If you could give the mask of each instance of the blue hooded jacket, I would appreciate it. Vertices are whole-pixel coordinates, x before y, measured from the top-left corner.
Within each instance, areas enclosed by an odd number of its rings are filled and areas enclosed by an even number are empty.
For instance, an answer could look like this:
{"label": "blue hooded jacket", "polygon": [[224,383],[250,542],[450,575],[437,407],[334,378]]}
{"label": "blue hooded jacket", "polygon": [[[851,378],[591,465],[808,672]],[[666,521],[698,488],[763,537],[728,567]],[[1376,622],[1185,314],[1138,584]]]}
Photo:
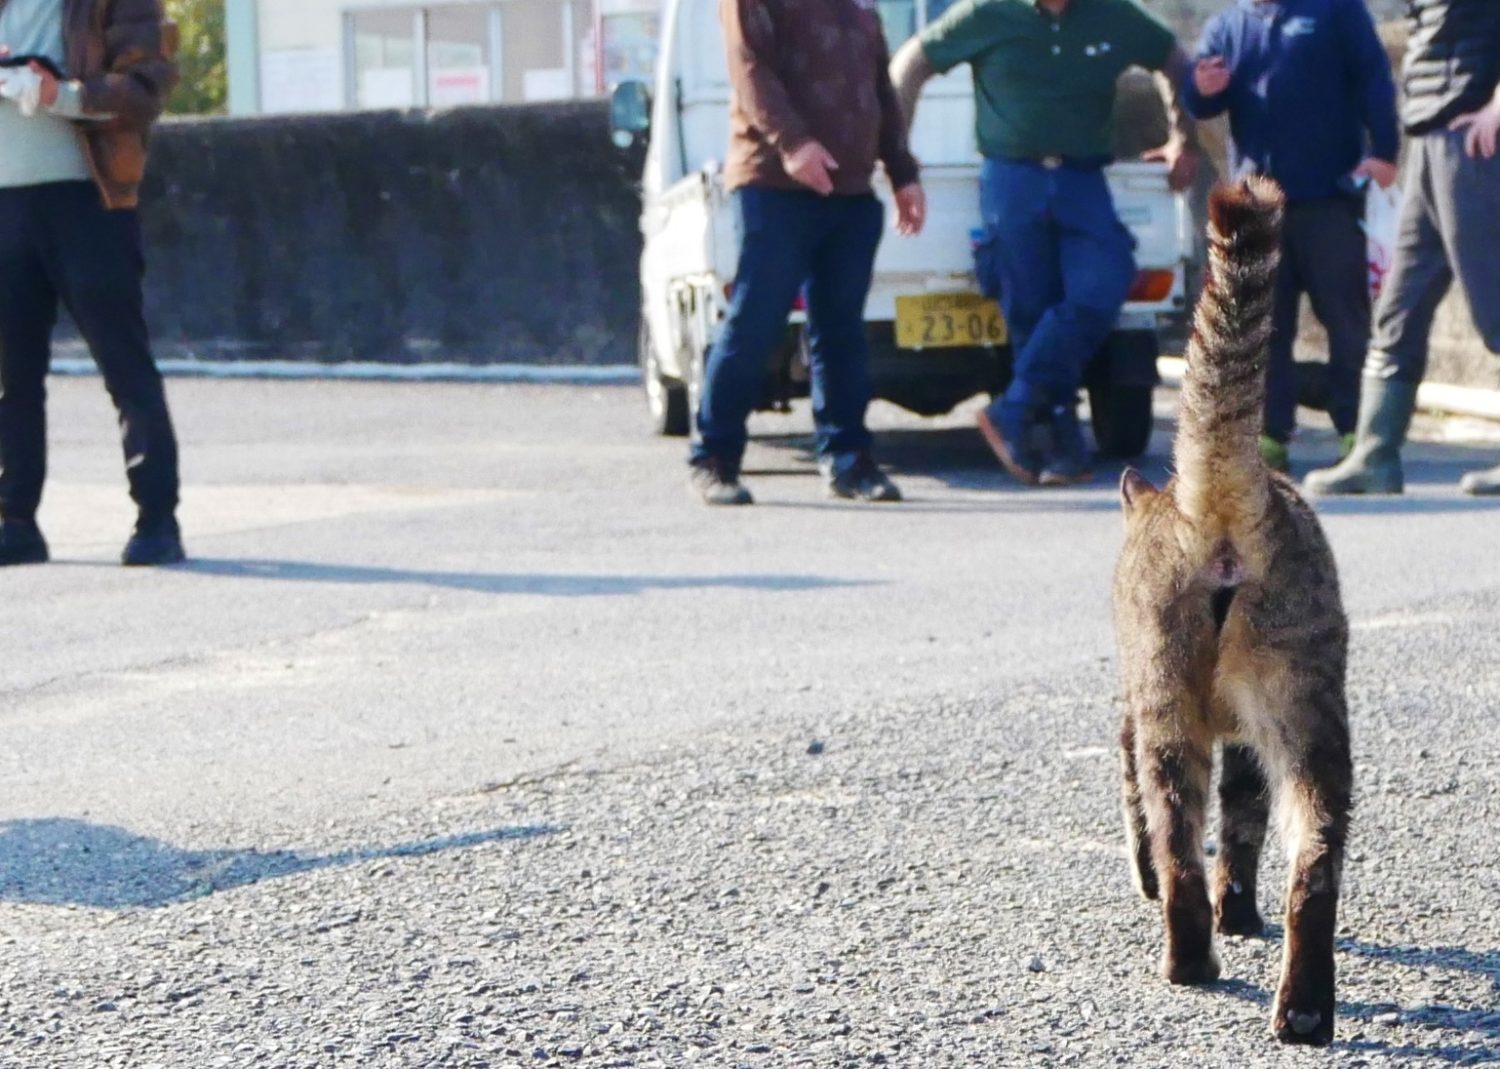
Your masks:
{"label": "blue hooded jacket", "polygon": [[1190,71],[1183,91],[1186,109],[1197,119],[1212,119],[1228,110],[1232,139],[1235,176],[1253,173],[1268,175],[1283,185],[1289,201],[1323,198],[1350,191],[1349,173],[1367,156],[1395,162],[1400,147],[1395,85],[1389,62],[1363,0],[1238,0],[1236,5],[1214,16],[1205,28],[1194,59],[1222,56],[1232,76],[1228,90],[1207,99],[1196,90]]}

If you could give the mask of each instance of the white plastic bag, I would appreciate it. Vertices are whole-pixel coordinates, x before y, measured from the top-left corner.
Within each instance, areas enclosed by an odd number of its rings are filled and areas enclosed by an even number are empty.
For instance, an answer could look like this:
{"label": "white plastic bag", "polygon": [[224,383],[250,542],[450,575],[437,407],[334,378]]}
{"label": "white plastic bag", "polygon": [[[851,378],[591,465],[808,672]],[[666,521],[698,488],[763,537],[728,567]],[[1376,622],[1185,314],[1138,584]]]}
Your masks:
{"label": "white plastic bag", "polygon": [[1401,209],[1401,190],[1394,184],[1384,190],[1372,181],[1367,190],[1363,225],[1367,239],[1367,263],[1372,302],[1378,297],[1393,264]]}
{"label": "white plastic bag", "polygon": [[40,109],[42,78],[29,68],[19,67],[16,68],[0,68],[0,96],[13,101],[23,116],[31,117]]}

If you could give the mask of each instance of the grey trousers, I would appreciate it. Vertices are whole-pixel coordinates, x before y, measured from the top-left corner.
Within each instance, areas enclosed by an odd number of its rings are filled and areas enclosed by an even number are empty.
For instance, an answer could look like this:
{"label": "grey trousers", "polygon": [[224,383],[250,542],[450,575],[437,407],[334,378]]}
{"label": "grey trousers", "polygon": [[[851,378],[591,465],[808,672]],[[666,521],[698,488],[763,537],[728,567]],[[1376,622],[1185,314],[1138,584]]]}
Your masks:
{"label": "grey trousers", "polygon": [[1403,178],[1405,193],[1393,266],[1375,308],[1373,337],[1364,370],[1365,376],[1419,384],[1426,371],[1430,332],[1437,308],[1457,277],[1463,289],[1478,332],[1490,351],[1500,355],[1500,154],[1487,160],[1470,158],[1463,151],[1463,133],[1441,131],[1413,138]]}

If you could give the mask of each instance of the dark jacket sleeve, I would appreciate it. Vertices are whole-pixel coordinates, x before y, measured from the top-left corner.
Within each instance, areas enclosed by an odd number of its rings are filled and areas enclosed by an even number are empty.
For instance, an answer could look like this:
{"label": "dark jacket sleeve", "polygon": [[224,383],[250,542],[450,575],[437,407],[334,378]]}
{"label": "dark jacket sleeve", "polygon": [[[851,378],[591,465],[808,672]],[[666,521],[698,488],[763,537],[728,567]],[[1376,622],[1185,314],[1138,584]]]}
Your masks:
{"label": "dark jacket sleeve", "polygon": [[115,0],[106,6],[103,19],[105,51],[104,72],[85,79],[82,86],[83,110],[88,115],[110,115],[115,127],[144,130],[160,116],[179,76],[173,57],[176,50],[176,26],[166,20],[159,0]]}
{"label": "dark jacket sleeve", "polygon": [[893,189],[899,190],[918,181],[920,173],[919,164],[910,151],[907,126],[899,97],[894,88],[889,72],[890,56],[882,33],[880,37],[877,79],[877,91],[881,112],[879,144],[879,156]]}
{"label": "dark jacket sleeve", "polygon": [[810,139],[809,128],[793,106],[790,96],[771,60],[776,54],[774,23],[765,0],[720,0],[720,15],[726,42],[729,80],[742,108],[761,135],[784,156],[790,155]]}
{"label": "dark jacket sleeve", "polygon": [[1375,158],[1395,163],[1399,155],[1400,135],[1396,88],[1388,57],[1369,12],[1361,0],[1348,0],[1340,6],[1341,23],[1339,36],[1348,51],[1352,76],[1358,88],[1357,97],[1364,126],[1370,138],[1370,154]]}
{"label": "dark jacket sleeve", "polygon": [[1235,57],[1226,54],[1226,34],[1222,16],[1214,16],[1206,26],[1184,76],[1180,91],[1185,110],[1196,120],[1205,121],[1218,117],[1228,109],[1233,85],[1214,97],[1205,97],[1198,91],[1194,81],[1194,70],[1198,61],[1216,55],[1224,57],[1232,76]]}

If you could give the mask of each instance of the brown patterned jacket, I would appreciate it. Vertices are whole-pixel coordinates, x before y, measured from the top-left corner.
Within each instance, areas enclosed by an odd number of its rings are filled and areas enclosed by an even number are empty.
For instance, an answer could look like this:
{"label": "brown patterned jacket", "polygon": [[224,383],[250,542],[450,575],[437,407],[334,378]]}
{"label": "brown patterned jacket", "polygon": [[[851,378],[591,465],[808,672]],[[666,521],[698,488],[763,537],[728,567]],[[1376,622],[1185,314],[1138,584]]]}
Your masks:
{"label": "brown patterned jacket", "polygon": [[93,117],[76,123],[92,171],[107,208],[134,208],[146,162],[150,127],[158,117],[179,77],[173,59],[177,46],[177,26],[165,19],[160,0],[63,0],[63,30],[67,75],[81,83],[84,114]]}
{"label": "brown patterned jacket", "polygon": [[868,192],[876,160],[883,164],[893,187],[899,189],[918,180],[919,167],[909,151],[904,119],[888,73],[889,54],[874,0],[720,0],[720,14],[726,40],[731,88],[731,145],[724,175],[729,189],[750,185],[789,189],[802,188],[787,173],[783,161],[811,138],[822,144],[840,165],[831,174],[835,193],[854,195]]}

